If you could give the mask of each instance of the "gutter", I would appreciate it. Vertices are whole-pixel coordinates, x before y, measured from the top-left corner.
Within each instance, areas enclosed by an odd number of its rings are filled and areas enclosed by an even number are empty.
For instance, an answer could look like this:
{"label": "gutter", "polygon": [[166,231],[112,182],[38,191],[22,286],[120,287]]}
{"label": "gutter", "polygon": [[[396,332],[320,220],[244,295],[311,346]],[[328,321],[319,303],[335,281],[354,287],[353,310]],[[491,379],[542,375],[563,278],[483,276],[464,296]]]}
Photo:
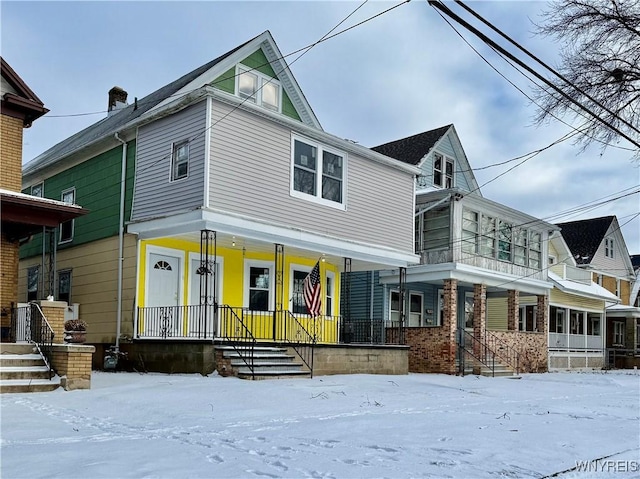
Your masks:
{"label": "gutter", "polygon": [[121,332],[122,314],[122,295],[123,273],[123,263],[124,259],[123,255],[124,241],[124,227],[126,176],[127,148],[127,142],[121,139],[117,131],[114,135],[115,139],[122,144],[121,180],[120,187],[120,204],[119,223],[118,227],[119,231],[118,275],[117,298],[117,308],[116,331],[115,347],[116,359],[119,351],[119,344]]}

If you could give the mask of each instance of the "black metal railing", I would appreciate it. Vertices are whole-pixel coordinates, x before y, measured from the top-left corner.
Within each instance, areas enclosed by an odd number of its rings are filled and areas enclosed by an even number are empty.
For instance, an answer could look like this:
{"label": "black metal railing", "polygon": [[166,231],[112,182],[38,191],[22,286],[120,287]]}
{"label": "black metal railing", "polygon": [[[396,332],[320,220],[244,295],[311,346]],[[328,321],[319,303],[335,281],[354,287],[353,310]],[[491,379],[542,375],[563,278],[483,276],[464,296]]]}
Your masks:
{"label": "black metal railing", "polygon": [[496,366],[495,355],[488,346],[487,344],[476,337],[471,333],[462,329],[458,329],[457,335],[458,351],[458,357],[459,373],[464,376],[466,367],[466,356],[469,355],[477,361],[491,370],[492,376],[495,376],[495,368]]}
{"label": "black metal railing", "polygon": [[52,365],[54,331],[47,320],[40,307],[37,303],[30,303],[30,336],[29,341],[35,344],[49,370],[49,374],[50,380],[54,375],[54,371]]}
{"label": "black metal railing", "polygon": [[219,307],[217,312],[220,319],[220,331],[221,337],[229,343],[250,371],[253,379],[255,377],[254,358],[256,339],[254,335],[244,322],[242,314],[242,308],[234,308],[224,305]]}
{"label": "black metal railing", "polygon": [[514,370],[517,375],[520,372],[522,364],[522,353],[517,350],[513,347],[490,332],[485,330],[484,333],[484,342],[495,356],[497,356],[502,363]]}
{"label": "black metal railing", "polygon": [[281,321],[284,327],[284,337],[282,338],[295,352],[309,370],[312,378],[313,376],[314,349],[317,339],[315,328],[318,322],[318,318],[311,318],[311,323],[314,330],[313,334],[308,331],[294,314],[287,310],[275,312],[282,317]]}
{"label": "black metal railing", "polygon": [[[383,319],[354,319],[344,320],[340,322],[339,332],[340,331],[340,343],[369,344],[384,344],[387,342],[385,336],[385,327]],[[398,330],[398,324],[391,325],[390,329]]]}
{"label": "black metal railing", "polygon": [[[194,305],[176,306],[138,307],[137,316],[137,338],[160,338],[164,339],[171,338],[207,339],[214,339],[216,332],[216,309],[214,305],[204,306]],[[207,315],[203,314],[205,308],[208,308]]]}

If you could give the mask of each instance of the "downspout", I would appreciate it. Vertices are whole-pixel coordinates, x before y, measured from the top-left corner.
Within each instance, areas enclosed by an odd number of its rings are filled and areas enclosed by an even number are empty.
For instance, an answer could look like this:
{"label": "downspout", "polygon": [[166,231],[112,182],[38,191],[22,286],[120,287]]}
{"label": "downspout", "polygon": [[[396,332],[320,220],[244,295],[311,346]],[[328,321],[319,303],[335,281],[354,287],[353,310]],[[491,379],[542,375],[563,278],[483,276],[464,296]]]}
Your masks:
{"label": "downspout", "polygon": [[127,142],[121,139],[117,131],[114,135],[115,139],[122,144],[121,178],[120,191],[120,202],[119,225],[119,242],[118,265],[117,305],[116,333],[115,348],[116,358],[119,351],[119,345],[121,332],[122,314],[122,294],[123,272],[123,263],[124,259],[123,255],[124,243],[124,226],[125,204],[126,178],[127,146]]}

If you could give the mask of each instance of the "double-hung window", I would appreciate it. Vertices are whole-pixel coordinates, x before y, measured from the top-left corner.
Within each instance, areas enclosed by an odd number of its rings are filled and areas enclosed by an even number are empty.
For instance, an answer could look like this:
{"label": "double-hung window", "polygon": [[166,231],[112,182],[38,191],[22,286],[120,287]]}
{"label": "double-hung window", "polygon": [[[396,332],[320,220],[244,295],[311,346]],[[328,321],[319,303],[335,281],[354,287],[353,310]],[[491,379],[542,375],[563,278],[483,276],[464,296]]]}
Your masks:
{"label": "double-hung window", "polygon": [[69,270],[64,270],[58,271],[57,298],[60,301],[64,301],[70,304],[71,302],[71,285],[72,271],[68,269]]}
{"label": "double-hung window", "polygon": [[536,324],[536,317],[537,307],[534,305],[524,305],[519,307],[519,331],[533,332],[537,331]]}
{"label": "double-hung window", "polygon": [[337,207],[344,207],[345,185],[345,154],[309,140],[298,138],[293,138],[292,143],[293,158],[292,163],[292,176],[291,195],[308,199],[313,198],[326,205]]}
{"label": "double-hung window", "polygon": [[614,240],[610,238],[605,238],[605,256],[609,258],[614,258]]}
{"label": "double-hung window", "polygon": [[612,341],[614,346],[624,346],[625,327],[625,323],[621,321],[613,321],[613,336]]}
{"label": "double-hung window", "polygon": [[172,154],[171,177],[172,181],[188,177],[189,151],[189,141],[181,141],[173,144]]}
{"label": "double-hung window", "polygon": [[[75,220],[71,219],[60,224],[60,230],[59,243],[66,243],[72,241],[74,232],[74,221]],[[71,189],[64,190],[61,194],[61,201],[66,204],[75,204],[75,188],[69,188]]]}
{"label": "double-hung window", "polygon": [[237,83],[237,88],[238,96],[270,110],[276,111],[280,111],[281,107],[281,86],[278,80],[264,75],[256,70],[249,70],[238,66]]}
{"label": "double-hung window", "polygon": [[443,188],[453,188],[453,183],[454,163],[452,159],[443,156],[437,152],[434,156],[434,166],[433,173],[434,185]]}

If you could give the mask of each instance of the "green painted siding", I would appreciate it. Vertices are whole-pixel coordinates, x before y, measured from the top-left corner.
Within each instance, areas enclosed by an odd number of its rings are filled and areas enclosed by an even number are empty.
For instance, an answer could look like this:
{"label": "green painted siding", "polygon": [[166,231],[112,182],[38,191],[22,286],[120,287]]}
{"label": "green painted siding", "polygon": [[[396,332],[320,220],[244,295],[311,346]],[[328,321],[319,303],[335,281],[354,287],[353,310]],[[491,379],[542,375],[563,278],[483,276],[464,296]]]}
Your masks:
{"label": "green painted siding", "polygon": [[234,66],[211,82],[211,86],[215,87],[230,94],[235,94],[235,66]]}
{"label": "green painted siding", "polygon": [[256,70],[265,75],[269,76],[273,78],[277,78],[277,76],[263,52],[262,49],[258,49],[253,53],[240,62],[242,64],[248,67]]}
{"label": "green painted siding", "polygon": [[302,121],[288,95],[283,90],[282,107],[282,113],[286,116],[298,121]]}
{"label": "green painted siding", "polygon": [[[113,236],[118,234],[122,148],[116,147],[93,158],[44,180],[44,191],[47,198],[60,200],[62,191],[75,187],[75,203],[91,211],[86,215],[75,219],[73,238],[71,242],[57,245],[59,250]],[[125,219],[130,219],[133,189],[134,168],[136,144],[134,140],[127,144],[127,166],[125,200]],[[42,235],[36,235],[31,242],[22,247],[20,257],[25,258],[42,253]]]}
{"label": "green painted siding", "polygon": [[[261,49],[259,49],[251,55],[244,59],[240,63],[273,78],[278,78]],[[230,94],[235,94],[235,84],[236,68],[234,66],[218,77],[209,84],[215,87]],[[301,121],[300,117],[287,93],[283,89],[282,94],[282,114],[297,121]]]}

